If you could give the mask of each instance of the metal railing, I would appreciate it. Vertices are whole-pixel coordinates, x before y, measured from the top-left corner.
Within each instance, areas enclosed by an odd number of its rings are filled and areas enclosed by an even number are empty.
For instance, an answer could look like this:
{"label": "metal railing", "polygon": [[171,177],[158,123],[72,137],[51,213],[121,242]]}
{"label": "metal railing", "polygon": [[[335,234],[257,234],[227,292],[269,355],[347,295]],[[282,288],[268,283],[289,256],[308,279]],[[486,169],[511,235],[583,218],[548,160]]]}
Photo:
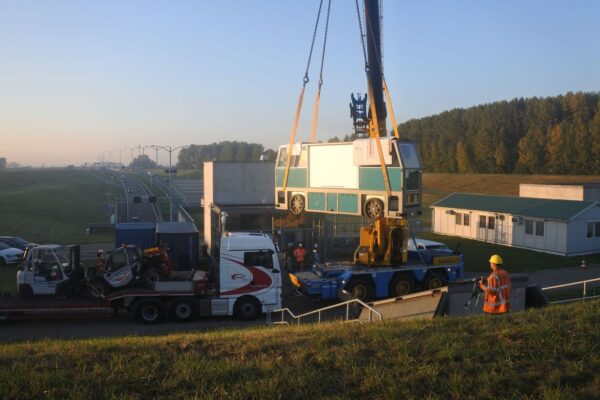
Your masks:
{"label": "metal railing", "polygon": [[[358,299],[353,299],[348,301],[330,306],[311,311],[300,315],[296,315],[288,308],[279,309],[267,313],[267,324],[289,324],[285,319],[286,314],[290,316],[294,320],[297,325],[301,324],[303,318],[306,319],[307,317],[316,315],[317,319],[316,323],[321,323],[323,312],[343,307],[346,306],[345,315],[345,321],[358,321],[358,318],[350,319],[350,304],[355,304],[363,306],[369,311],[368,316],[368,322],[372,322],[375,315],[378,321],[384,320],[382,314],[367,304]],[[281,313],[281,321],[272,322],[272,313]]]}
{"label": "metal railing", "polygon": [[598,298],[600,298],[600,295],[596,295],[590,296],[587,295],[588,288],[588,284],[596,282],[600,282],[600,278],[593,279],[575,282],[564,284],[547,287],[542,288],[541,291],[546,291],[574,286],[583,285],[582,297],[573,298],[573,299],[559,300],[548,302],[554,304],[583,300]]}

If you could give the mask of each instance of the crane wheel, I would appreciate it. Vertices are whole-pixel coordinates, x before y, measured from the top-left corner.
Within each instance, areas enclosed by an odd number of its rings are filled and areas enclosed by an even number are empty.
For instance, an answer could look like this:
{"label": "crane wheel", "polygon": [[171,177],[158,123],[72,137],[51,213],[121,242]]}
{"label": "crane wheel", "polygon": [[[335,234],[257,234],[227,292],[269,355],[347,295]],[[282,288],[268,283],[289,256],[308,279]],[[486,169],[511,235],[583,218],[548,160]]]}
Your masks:
{"label": "crane wheel", "polygon": [[300,194],[296,194],[291,197],[291,198],[289,202],[289,208],[292,213],[296,215],[298,215],[302,214],[305,210],[305,197]]}
{"label": "crane wheel", "polygon": [[364,302],[368,301],[372,298],[374,293],[374,289],[372,283],[367,279],[363,278],[359,278],[351,281],[345,289],[351,294],[353,298],[360,300]]}
{"label": "crane wheel", "polygon": [[366,201],[364,207],[364,212],[365,216],[372,220],[377,220],[381,219],[384,215],[384,204],[380,199],[376,198],[371,198]]}
{"label": "crane wheel", "polygon": [[400,273],[395,276],[390,283],[390,295],[394,297],[398,297],[407,295],[413,292],[415,288],[415,284],[414,280],[410,275]]}

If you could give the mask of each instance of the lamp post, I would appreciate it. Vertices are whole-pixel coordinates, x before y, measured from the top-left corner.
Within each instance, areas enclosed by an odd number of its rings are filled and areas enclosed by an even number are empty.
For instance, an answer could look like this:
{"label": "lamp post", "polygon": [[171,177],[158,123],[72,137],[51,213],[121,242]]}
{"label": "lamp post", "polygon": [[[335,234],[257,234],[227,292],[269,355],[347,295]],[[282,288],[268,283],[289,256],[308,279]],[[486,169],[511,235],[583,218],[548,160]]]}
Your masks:
{"label": "lamp post", "polygon": [[[154,149],[156,153],[155,164],[155,178],[153,179],[157,179],[158,173],[158,152],[161,146],[151,145],[149,147]],[[152,184],[152,181],[151,182]]]}
{"label": "lamp post", "polygon": [[181,149],[189,147],[190,146],[180,146],[173,148],[170,146],[154,146],[157,148],[162,149],[168,152],[169,154],[169,190],[170,212],[170,217],[169,219],[171,223],[173,220],[173,206],[172,197],[173,199],[172,190],[172,152]]}

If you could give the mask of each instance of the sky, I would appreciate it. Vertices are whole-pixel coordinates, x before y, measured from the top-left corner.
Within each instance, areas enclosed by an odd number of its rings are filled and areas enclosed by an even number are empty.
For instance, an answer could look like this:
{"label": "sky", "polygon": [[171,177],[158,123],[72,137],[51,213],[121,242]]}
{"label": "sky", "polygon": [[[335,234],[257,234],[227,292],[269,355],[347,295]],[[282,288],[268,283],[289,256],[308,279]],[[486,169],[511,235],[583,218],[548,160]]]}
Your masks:
{"label": "sky", "polygon": [[[257,142],[271,149],[288,142],[308,56],[319,0],[242,0],[150,1],[0,0],[0,156],[23,165],[59,166],[104,160],[130,162],[133,146],[206,144],[227,140]],[[383,49],[385,74],[398,122],[435,114],[449,109],[520,97],[553,96],[572,91],[600,91],[600,0],[496,0],[426,1],[384,0]],[[355,4],[352,0],[332,0],[332,4],[319,115],[317,138],[323,140],[352,132],[348,106],[351,93],[367,91]],[[297,140],[309,140],[323,32],[319,29]],[[168,152],[159,151],[159,163],[168,164]],[[154,160],[154,150],[145,150]]]}

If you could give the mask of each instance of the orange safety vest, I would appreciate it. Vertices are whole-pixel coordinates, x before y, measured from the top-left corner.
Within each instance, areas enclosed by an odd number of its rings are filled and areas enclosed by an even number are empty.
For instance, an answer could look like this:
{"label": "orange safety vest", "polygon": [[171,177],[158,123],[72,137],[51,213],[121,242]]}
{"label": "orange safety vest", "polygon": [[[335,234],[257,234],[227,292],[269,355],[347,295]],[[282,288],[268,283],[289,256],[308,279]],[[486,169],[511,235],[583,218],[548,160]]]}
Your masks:
{"label": "orange safety vest", "polygon": [[498,314],[506,313],[510,311],[511,282],[510,276],[508,272],[499,268],[498,270],[492,272],[487,279],[487,285],[481,285],[481,288],[485,291],[483,310],[485,313]]}
{"label": "orange safety vest", "polygon": [[299,247],[295,249],[293,253],[295,257],[297,262],[303,262],[306,254],[306,250],[302,247]]}

